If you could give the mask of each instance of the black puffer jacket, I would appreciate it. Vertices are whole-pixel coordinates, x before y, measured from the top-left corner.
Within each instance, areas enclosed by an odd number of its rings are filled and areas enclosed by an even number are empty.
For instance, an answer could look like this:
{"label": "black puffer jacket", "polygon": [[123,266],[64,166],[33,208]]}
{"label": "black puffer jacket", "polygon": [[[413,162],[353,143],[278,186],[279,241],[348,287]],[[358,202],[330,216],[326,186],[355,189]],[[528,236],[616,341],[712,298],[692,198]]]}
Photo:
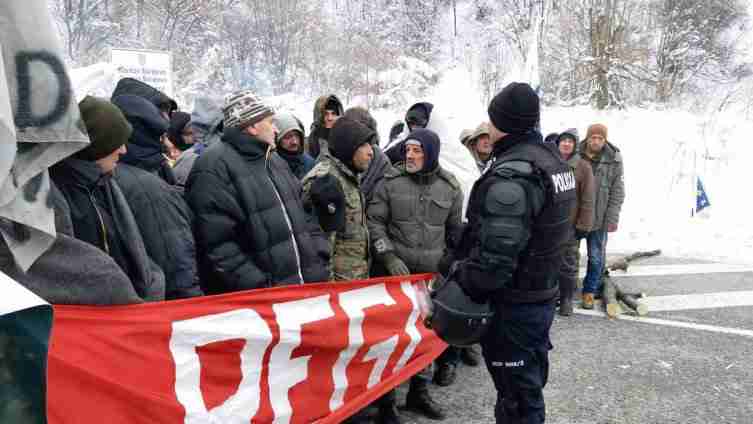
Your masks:
{"label": "black puffer jacket", "polygon": [[167,300],[200,296],[202,293],[200,289],[196,269],[196,258],[195,245],[191,227],[192,215],[181,193],[177,188],[171,186],[156,176],[136,167],[120,163],[115,171],[115,179],[128,201],[142,235],[147,252],[152,259],[158,264],[165,274]]}
{"label": "black puffer jacket", "polygon": [[140,168],[146,171],[157,175],[171,185],[176,185],[176,180],[163,152],[164,148],[160,140],[161,136],[167,132],[169,124],[160,114],[158,109],[142,97],[131,95],[123,95],[113,98],[112,103],[119,107],[134,129],[127,145],[127,153],[120,158],[121,162]]}
{"label": "black puffer jacket", "polygon": [[328,280],[329,245],[314,222],[304,211],[301,199],[301,185],[291,172],[286,162],[275,153],[269,151],[266,144],[236,129],[226,129],[222,141],[209,147],[196,161],[186,184],[186,198],[195,215],[194,235],[196,239],[202,285],[206,293],[217,293]]}

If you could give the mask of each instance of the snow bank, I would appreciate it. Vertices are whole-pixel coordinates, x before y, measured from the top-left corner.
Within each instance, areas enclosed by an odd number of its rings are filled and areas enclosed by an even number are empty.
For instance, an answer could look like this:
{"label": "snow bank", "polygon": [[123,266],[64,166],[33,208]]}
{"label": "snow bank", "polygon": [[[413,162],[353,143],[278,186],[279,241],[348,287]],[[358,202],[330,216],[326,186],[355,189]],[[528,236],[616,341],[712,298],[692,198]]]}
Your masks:
{"label": "snow bank", "polygon": [[[748,160],[753,152],[753,147],[746,139],[753,129],[753,125],[733,113],[700,116],[677,110],[641,110],[599,112],[584,108],[546,108],[542,114],[542,126],[547,131],[558,131],[570,126],[577,126],[583,137],[589,123],[601,122],[609,126],[609,139],[622,150],[625,167],[626,202],[623,207],[619,232],[610,235],[609,247],[613,251],[648,250],[661,247],[665,254],[745,264],[753,264],[753,223],[750,219],[751,205],[746,184],[750,167]],[[695,204],[695,174],[702,180],[712,206],[691,218],[691,209]]]}

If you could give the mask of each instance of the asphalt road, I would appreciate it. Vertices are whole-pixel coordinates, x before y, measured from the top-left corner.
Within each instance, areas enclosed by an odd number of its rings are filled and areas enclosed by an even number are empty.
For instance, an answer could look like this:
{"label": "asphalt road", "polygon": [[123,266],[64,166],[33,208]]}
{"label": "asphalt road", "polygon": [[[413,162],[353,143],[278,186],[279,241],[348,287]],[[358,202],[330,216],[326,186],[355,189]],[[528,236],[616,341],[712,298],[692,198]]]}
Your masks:
{"label": "asphalt road", "polygon": [[[636,274],[671,272],[673,275],[648,275],[612,274],[624,287],[644,292],[660,301],[666,296],[679,296],[688,303],[665,310],[649,312],[648,319],[616,320],[579,313],[567,318],[557,317],[552,330],[554,348],[550,356],[551,366],[549,383],[545,389],[548,423],[577,424],[753,423],[753,302],[745,304],[753,289],[753,270],[711,264],[715,272],[701,273],[692,266],[709,262],[659,257],[636,263],[631,270]],[[449,414],[444,423],[494,423],[493,410],[496,394],[485,368],[460,367],[457,383],[447,388],[432,386],[433,397],[444,405]],[[722,302],[710,308],[699,308],[693,302],[711,293],[721,293]],[[404,422],[425,424],[435,422],[403,411]],[[405,387],[400,387],[399,403],[404,402]],[[725,299],[738,306],[728,306]]]}

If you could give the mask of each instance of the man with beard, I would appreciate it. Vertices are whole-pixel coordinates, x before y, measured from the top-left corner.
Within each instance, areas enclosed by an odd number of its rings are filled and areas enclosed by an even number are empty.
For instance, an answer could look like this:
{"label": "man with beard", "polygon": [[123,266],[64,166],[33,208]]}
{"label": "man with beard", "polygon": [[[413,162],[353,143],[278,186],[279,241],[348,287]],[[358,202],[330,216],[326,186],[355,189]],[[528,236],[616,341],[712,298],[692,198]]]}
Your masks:
{"label": "man with beard", "polygon": [[[376,262],[382,267],[381,275],[404,275],[437,272],[439,262],[445,252],[452,249],[462,230],[461,220],[463,200],[463,194],[459,183],[454,176],[439,165],[440,139],[435,133],[426,129],[416,129],[410,133],[405,141],[403,164],[386,174],[368,207],[369,229],[372,236]],[[416,411],[429,418],[437,420],[445,419],[445,411],[429,396],[430,369],[426,369],[411,378],[406,404],[407,408]],[[400,423],[395,410],[395,397],[393,391],[380,401],[381,423]]]}
{"label": "man with beard", "polygon": [[318,219],[322,230],[329,235],[331,256],[330,273],[330,280],[335,281],[359,280],[369,278],[370,257],[365,205],[360,187],[360,177],[368,168],[373,157],[372,140],[377,134],[357,121],[341,117],[334,125],[330,135],[329,152],[324,154],[313,169],[303,179],[304,203],[308,209],[314,212]]}
{"label": "man with beard", "polygon": [[463,143],[468,149],[476,163],[480,173],[483,173],[487,166],[491,158],[492,150],[492,144],[489,135],[488,123],[482,123],[473,132],[464,139]]}
{"label": "man with beard", "polygon": [[606,126],[602,124],[594,124],[589,127],[586,135],[586,139],[580,143],[579,150],[582,158],[590,162],[595,179],[595,187],[594,216],[593,227],[586,237],[588,253],[587,273],[583,281],[583,288],[582,305],[584,309],[593,309],[594,296],[601,291],[602,285],[601,278],[605,264],[607,239],[608,233],[618,231],[619,216],[625,196],[623,177],[623,165],[620,150],[607,140],[608,131]]}

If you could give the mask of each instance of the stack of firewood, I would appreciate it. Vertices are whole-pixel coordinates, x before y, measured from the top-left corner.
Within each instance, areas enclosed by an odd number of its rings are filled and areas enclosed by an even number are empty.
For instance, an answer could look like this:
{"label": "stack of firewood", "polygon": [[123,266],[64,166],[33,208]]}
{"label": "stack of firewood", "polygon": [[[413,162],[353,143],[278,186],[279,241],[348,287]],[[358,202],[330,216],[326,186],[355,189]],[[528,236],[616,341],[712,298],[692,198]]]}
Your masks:
{"label": "stack of firewood", "polygon": [[647,295],[641,292],[631,292],[626,290],[610,277],[610,271],[617,271],[615,270],[627,271],[630,263],[638,259],[643,258],[656,256],[660,254],[660,250],[645,252],[639,252],[623,257],[608,262],[605,268],[603,278],[603,302],[605,307],[606,313],[609,318],[614,318],[623,313],[627,312],[631,312],[639,316],[644,316],[649,312],[646,304],[642,301]]}

